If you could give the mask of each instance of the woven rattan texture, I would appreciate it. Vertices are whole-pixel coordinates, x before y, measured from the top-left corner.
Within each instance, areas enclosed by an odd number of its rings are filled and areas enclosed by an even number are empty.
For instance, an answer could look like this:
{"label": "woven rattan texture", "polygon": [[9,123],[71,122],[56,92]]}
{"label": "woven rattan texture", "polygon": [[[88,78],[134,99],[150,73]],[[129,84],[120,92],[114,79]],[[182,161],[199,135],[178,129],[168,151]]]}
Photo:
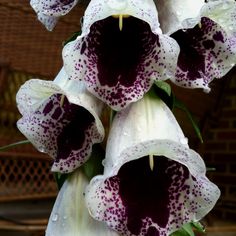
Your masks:
{"label": "woven rattan texture", "polygon": [[48,160],[41,158],[27,158],[23,156],[21,158],[16,152],[15,156],[3,155],[0,156],[0,201],[12,200],[29,199],[35,199],[39,198],[52,197],[56,196],[57,191],[57,187],[54,179],[52,173],[50,173],[50,163]]}
{"label": "woven rattan texture", "polygon": [[37,20],[35,12],[31,8],[28,0],[23,0],[19,1],[13,0],[10,1],[2,0],[0,2],[0,27],[1,31],[0,44],[0,64],[9,64],[9,66],[17,70],[25,71],[32,74],[41,75],[48,77],[54,77],[59,70],[62,64],[61,52],[63,47],[63,42],[71,36],[75,32],[80,30],[80,19],[84,12],[84,5],[79,4],[65,17],[61,18],[55,29],[51,32],[47,31],[45,27]]}
{"label": "woven rattan texture", "polygon": [[[0,201],[4,201],[24,199],[32,199],[56,196],[57,192],[57,187],[53,175],[50,171],[52,160],[46,155],[41,154],[30,144],[23,144],[0,152]],[[28,80],[34,76],[25,73],[12,70],[7,66],[1,68],[0,91],[1,96],[0,103],[0,146],[10,144],[22,140],[27,139],[17,130],[16,125],[17,120],[21,117],[17,110],[15,96],[16,98],[16,93],[21,85],[27,80]]]}

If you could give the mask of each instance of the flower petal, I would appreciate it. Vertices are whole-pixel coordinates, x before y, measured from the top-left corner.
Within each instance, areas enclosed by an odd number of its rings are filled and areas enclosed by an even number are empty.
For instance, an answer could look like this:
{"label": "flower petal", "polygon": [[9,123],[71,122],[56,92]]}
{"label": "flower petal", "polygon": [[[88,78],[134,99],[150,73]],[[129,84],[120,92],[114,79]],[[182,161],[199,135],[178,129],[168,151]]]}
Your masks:
{"label": "flower petal", "polygon": [[[66,172],[70,172],[84,163],[88,159],[92,149],[92,145],[102,141],[104,136],[104,129],[99,118],[103,104],[97,99],[88,93],[84,86],[84,84],[78,81],[66,81],[63,76],[58,76],[54,82],[34,80],[23,85],[17,97],[19,106],[24,108],[24,101],[32,106],[27,110],[23,110],[23,117],[16,123],[19,129],[33,144],[39,151],[47,153],[55,159],[52,169],[52,171]],[[37,95],[43,94],[41,103],[38,96],[34,97],[35,93]],[[37,85],[41,92],[37,94]],[[47,98],[44,91],[49,92]],[[22,100],[20,95],[25,95]]]}
{"label": "flower petal", "polygon": [[52,30],[56,24],[59,17],[65,15],[77,4],[78,0],[31,0],[30,3],[32,7],[38,15],[38,19],[45,25],[48,30]]}
{"label": "flower petal", "polygon": [[178,60],[178,64],[175,81],[174,79],[173,82],[180,86],[192,88],[202,88],[208,91],[210,90],[208,86],[211,81],[215,78],[220,78],[224,76],[234,65],[236,59],[235,48],[232,47],[231,41],[226,33],[223,28],[213,21],[206,17],[202,17],[200,24],[196,25],[194,28],[185,30],[180,30],[171,35],[179,44],[180,48],[180,54]]}
{"label": "flower petal", "polygon": [[87,209],[85,205],[83,193],[85,188],[88,183],[88,180],[85,176],[80,170],[76,170],[65,182],[62,187],[58,195],[49,219],[49,221],[46,232],[46,236],[83,236],[87,235],[92,236],[117,236],[117,233],[109,229],[102,223],[94,220],[89,214]]}
{"label": "flower petal", "polygon": [[[206,169],[203,161],[199,155],[188,147],[186,140],[174,117],[164,103],[153,98],[143,97],[145,98],[122,111],[115,117],[110,134],[108,139],[106,157],[104,161],[104,174],[93,178],[86,190],[85,198],[89,211],[94,218],[101,221],[105,221],[109,226],[123,235],[157,235],[164,236],[168,235],[182,227],[183,224],[200,219],[211,210],[218,198],[220,193],[219,189],[206,178]],[[149,161],[151,154],[154,164],[152,170]]]}
{"label": "flower petal", "polygon": [[[141,98],[150,88],[155,80],[165,80],[174,76],[175,73],[179,48],[175,40],[165,35],[159,34],[160,30],[157,24],[157,13],[153,2],[148,0],[143,2],[137,1],[126,1],[116,2],[113,8],[110,6],[112,1],[91,1],[85,14],[82,35],[72,42],[66,45],[63,50],[63,54],[64,66],[71,79],[84,80],[89,91],[116,110],[120,110],[126,107],[129,103],[134,102]],[[132,15],[123,19],[123,23],[122,30],[119,29],[119,23],[118,19],[109,16],[120,15]]]}
{"label": "flower petal", "polygon": [[161,29],[164,31],[162,32],[169,35],[180,29],[192,28],[193,27],[199,22],[200,16],[200,11],[205,2],[204,0],[193,0],[195,1],[189,0],[156,0],[156,4],[158,11],[160,21]]}
{"label": "flower petal", "polygon": [[153,0],[142,0],[144,1],[136,0],[91,0],[85,12],[82,30],[82,35],[86,35],[90,32],[90,27],[96,22],[106,18],[113,15],[129,15],[139,19],[149,24],[151,29],[155,33],[161,33],[161,29],[159,27],[158,15]]}

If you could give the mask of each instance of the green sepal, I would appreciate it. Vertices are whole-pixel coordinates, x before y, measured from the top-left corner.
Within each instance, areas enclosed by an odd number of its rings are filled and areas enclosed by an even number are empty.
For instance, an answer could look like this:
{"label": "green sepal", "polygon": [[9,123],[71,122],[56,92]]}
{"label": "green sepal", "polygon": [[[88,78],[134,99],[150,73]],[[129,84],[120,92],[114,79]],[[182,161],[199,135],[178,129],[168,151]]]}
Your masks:
{"label": "green sepal", "polygon": [[154,94],[160,98],[170,109],[171,111],[173,108],[173,104],[174,100],[173,99],[173,95],[171,90],[171,86],[167,83],[163,81],[156,81],[152,87],[152,89],[150,89],[148,93],[153,95]]}
{"label": "green sepal", "polygon": [[187,223],[183,225],[182,228],[175,232],[170,235],[173,236],[193,236],[195,235],[193,229],[194,228],[195,228],[193,225],[193,223]]}
{"label": "green sepal", "polygon": [[175,107],[182,110],[186,113],[186,114],[192,125],[197,136],[201,142],[202,144],[203,142],[203,140],[200,129],[199,128],[191,113],[183,102],[182,102],[175,97],[174,98],[174,104],[173,104],[175,109]]}
{"label": "green sepal", "polygon": [[168,96],[171,96],[171,88],[170,84],[166,83],[168,82],[162,81],[155,81],[155,85],[165,92]]}
{"label": "green sepal", "polygon": [[63,174],[58,172],[54,172],[54,177],[56,181],[58,189],[59,190],[60,190],[65,181],[70,174]]}
{"label": "green sepal", "polygon": [[23,141],[14,142],[16,143],[11,143],[11,144],[0,147],[0,151],[4,151],[4,150],[12,148],[19,145],[25,144],[29,144],[31,142],[28,140],[21,140]]}
{"label": "green sepal", "polygon": [[205,233],[205,227],[199,222],[192,222],[191,224],[194,229],[199,232],[204,233]]}
{"label": "green sepal", "polygon": [[79,32],[74,32],[73,35],[63,42],[63,46],[64,46],[70,42],[75,40],[77,37],[81,35],[81,31],[77,31]]}
{"label": "green sepal", "polygon": [[85,174],[88,178],[89,180],[96,175],[102,174],[104,169],[102,163],[102,161],[105,157],[105,151],[100,144],[95,144],[92,149],[92,153],[89,159],[86,163],[83,164],[81,168]]}

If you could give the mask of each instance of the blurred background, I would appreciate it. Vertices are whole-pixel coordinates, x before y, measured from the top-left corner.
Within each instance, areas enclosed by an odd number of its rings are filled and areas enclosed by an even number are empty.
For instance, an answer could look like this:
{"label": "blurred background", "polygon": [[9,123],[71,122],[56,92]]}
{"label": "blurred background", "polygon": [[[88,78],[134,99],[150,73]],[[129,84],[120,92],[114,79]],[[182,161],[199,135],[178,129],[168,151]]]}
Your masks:
{"label": "blurred background", "polygon": [[[62,66],[62,59],[61,54],[63,42],[80,29],[80,21],[87,3],[83,1],[76,6],[69,14],[62,18],[52,32],[48,32],[36,18],[36,14],[29,5],[29,0],[0,0],[0,146],[20,141],[25,139],[16,128],[16,122],[20,117],[16,107],[15,96],[18,89],[29,78],[53,79]],[[201,90],[186,90],[172,85],[176,97],[186,105],[198,123],[203,136],[204,144],[199,141],[185,112],[178,110],[174,111],[181,126],[189,140],[191,148],[200,153],[209,168],[216,169],[208,172],[208,177],[220,187],[222,193],[221,197],[213,211],[202,221],[206,226],[207,231],[206,235],[214,236],[229,235],[236,236],[236,77],[236,72],[234,68],[225,78],[215,81],[211,85],[211,91],[208,95]],[[36,151],[32,145],[25,144],[0,152],[0,236],[39,236],[44,234],[48,218],[57,194],[57,187],[50,169],[52,162],[51,158]]]}

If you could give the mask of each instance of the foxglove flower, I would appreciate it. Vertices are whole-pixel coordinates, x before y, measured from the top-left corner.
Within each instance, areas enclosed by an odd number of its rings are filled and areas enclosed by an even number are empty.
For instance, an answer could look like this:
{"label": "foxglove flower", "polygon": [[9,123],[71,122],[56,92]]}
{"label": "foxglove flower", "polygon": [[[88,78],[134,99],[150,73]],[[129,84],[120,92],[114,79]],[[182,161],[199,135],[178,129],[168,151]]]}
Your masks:
{"label": "foxglove flower", "polygon": [[159,27],[157,11],[153,0],[92,0],[85,12],[82,30],[82,33],[76,40],[69,43],[64,47],[63,52],[64,68],[72,80],[84,80],[89,91],[102,100],[114,109],[119,110],[124,108],[130,103],[138,100],[149,90],[155,80],[164,80],[171,77],[175,74],[177,60],[179,48],[175,40],[166,35],[163,35]]}
{"label": "foxglove flower", "polygon": [[30,3],[32,7],[35,11],[37,14],[39,21],[40,21],[44,24],[47,29],[51,31],[55,26],[60,16],[66,15],[73,7],[77,4],[78,0],[31,0]]}
{"label": "foxglove flower", "polygon": [[209,1],[199,0],[193,1],[189,0],[179,1],[175,1],[175,5],[172,0],[156,0],[156,2],[160,17],[160,21],[163,32],[169,35],[177,41],[180,47],[180,53],[178,59],[176,76],[172,81],[178,85],[189,88],[202,88],[206,91],[210,91],[209,84],[214,78],[221,78],[233,67],[236,61],[236,37],[235,33],[236,13],[236,2],[233,0],[223,0]]}
{"label": "foxglove flower", "polygon": [[49,219],[49,221],[46,232],[46,236],[118,236],[118,234],[110,229],[104,224],[93,219],[89,214],[85,204],[83,193],[85,188],[89,181],[85,175],[80,170],[76,170],[64,183],[58,195]]}
{"label": "foxglove flower", "polygon": [[63,68],[54,81],[46,81],[34,79],[27,81],[20,89],[17,94],[17,101],[19,110],[23,117],[16,123],[19,129],[32,143],[39,151],[47,153],[55,159],[54,163],[52,167],[52,171],[65,172],[70,172],[84,163],[90,156],[93,144],[102,141],[104,136],[104,129],[99,118],[103,105],[99,100],[88,93],[83,83],[78,81],[70,81]]}
{"label": "foxglove flower", "polygon": [[86,190],[85,197],[89,211],[95,219],[106,222],[108,226],[117,231],[122,235],[130,236],[133,235],[152,236],[156,235],[163,236],[169,235],[186,223],[199,220],[210,211],[219,197],[220,193],[219,189],[206,178],[206,169],[203,161],[199,155],[188,147],[187,141],[172,113],[162,101],[155,98],[145,96],[144,98],[118,113],[113,122],[107,144],[106,157],[104,161],[104,174],[94,177]]}

